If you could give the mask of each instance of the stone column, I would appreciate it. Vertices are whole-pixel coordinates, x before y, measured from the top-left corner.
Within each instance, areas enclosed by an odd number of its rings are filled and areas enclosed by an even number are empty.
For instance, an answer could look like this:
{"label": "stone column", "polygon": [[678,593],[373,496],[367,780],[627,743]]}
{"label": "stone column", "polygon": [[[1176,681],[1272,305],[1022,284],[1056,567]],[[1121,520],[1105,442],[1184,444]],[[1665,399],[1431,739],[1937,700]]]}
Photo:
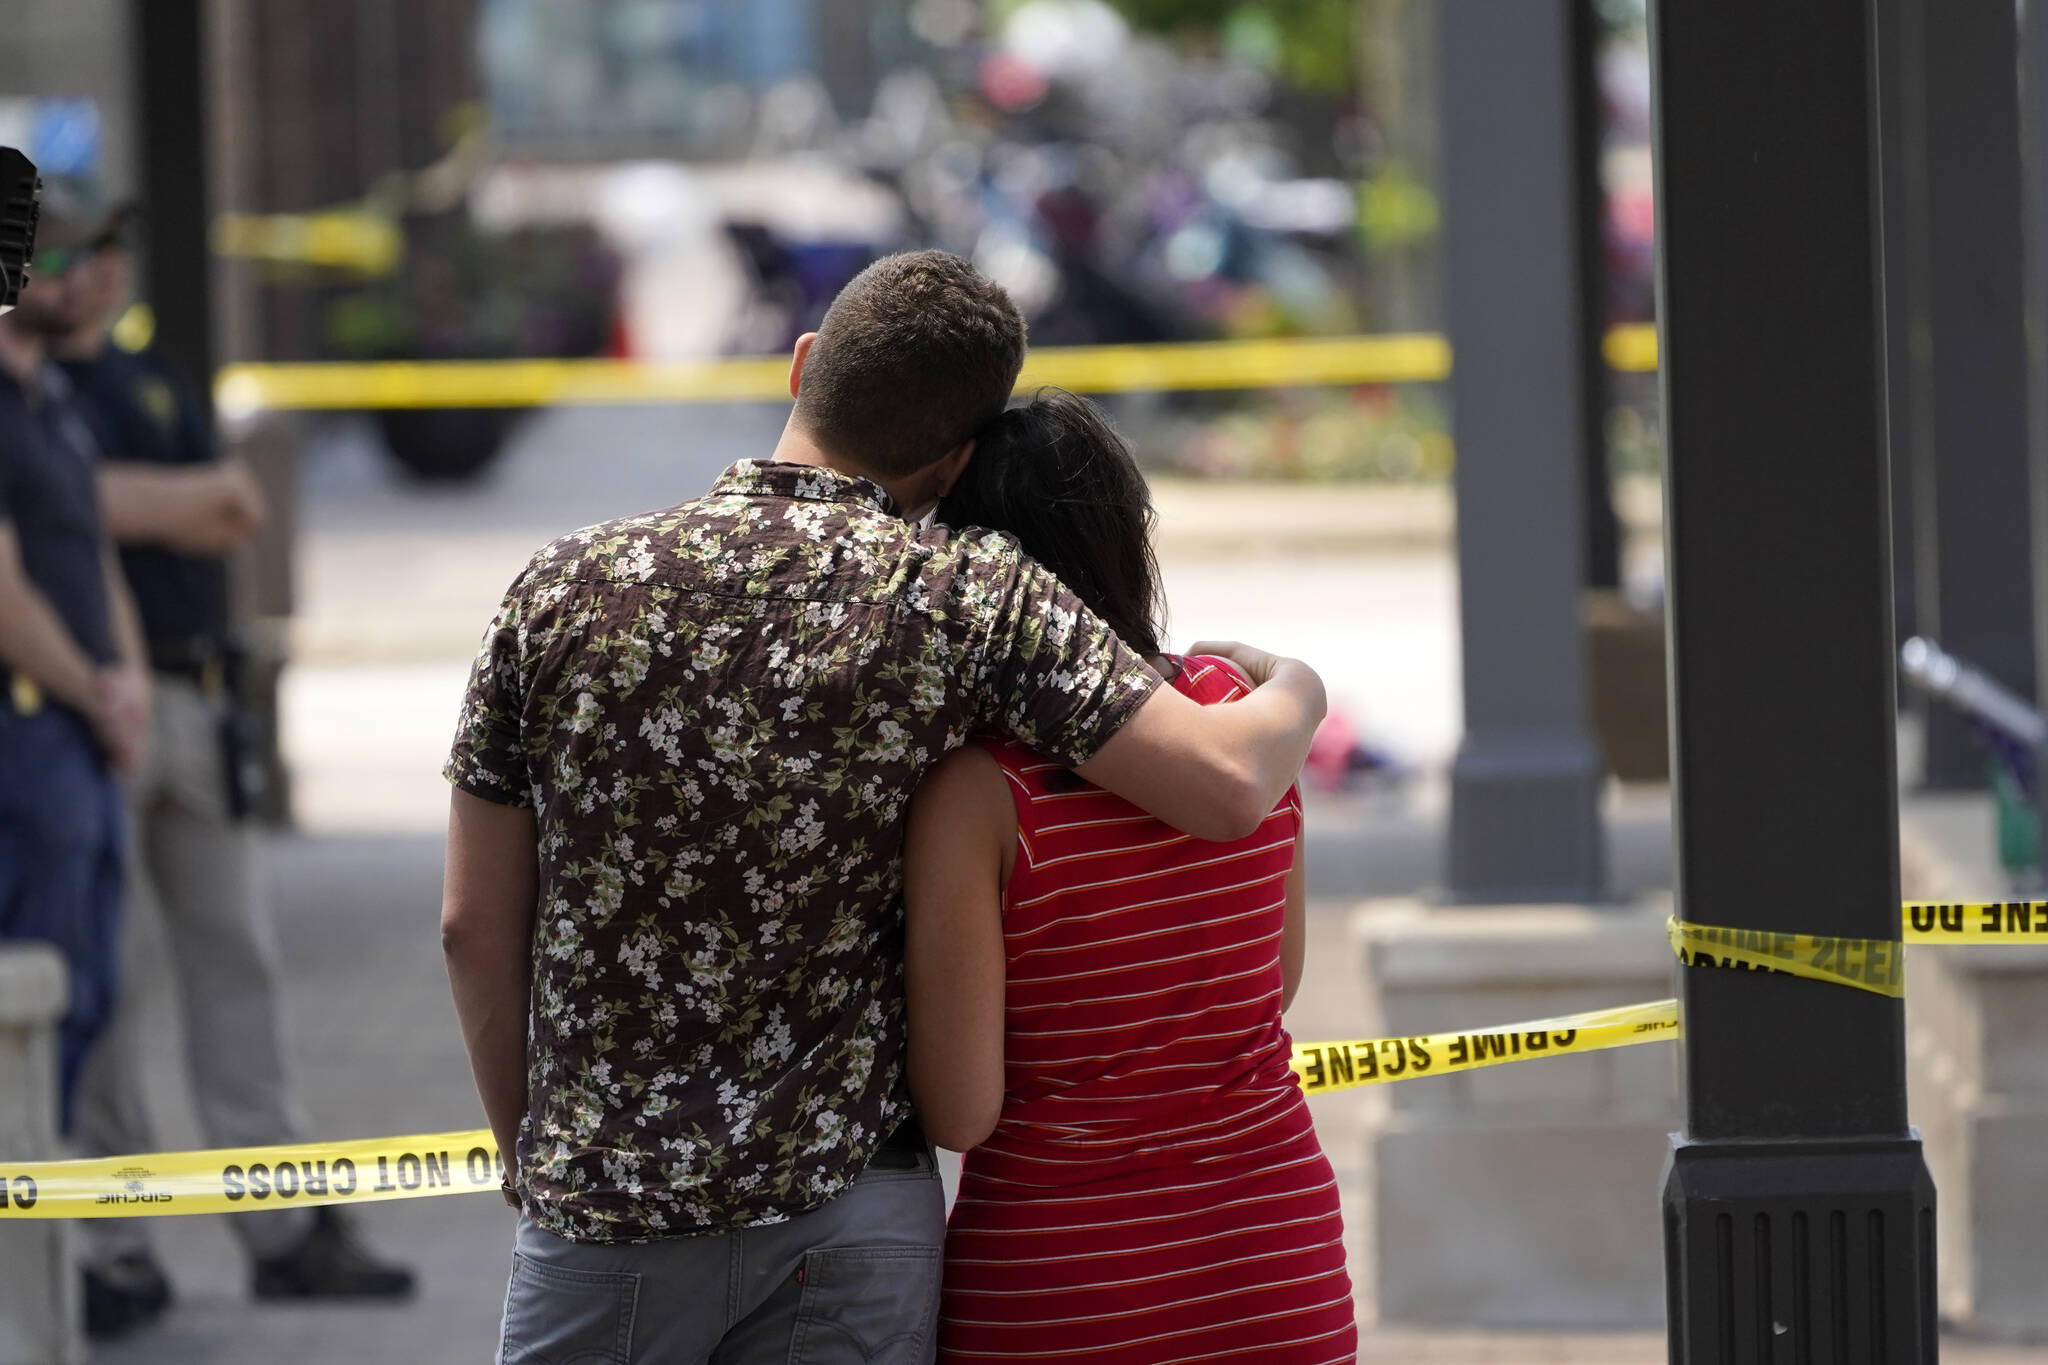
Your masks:
{"label": "stone column", "polygon": [[1447,883],[1449,898],[1462,902],[1577,901],[1602,898],[1607,888],[1599,804],[1604,768],[1589,731],[1585,656],[1578,601],[1584,581],[1584,455],[1588,433],[1581,219],[1586,199],[1576,184],[1574,54],[1580,0],[1446,0],[1438,14],[1448,268],[1447,317],[1456,359],[1452,381],[1466,736],[1453,765]]}

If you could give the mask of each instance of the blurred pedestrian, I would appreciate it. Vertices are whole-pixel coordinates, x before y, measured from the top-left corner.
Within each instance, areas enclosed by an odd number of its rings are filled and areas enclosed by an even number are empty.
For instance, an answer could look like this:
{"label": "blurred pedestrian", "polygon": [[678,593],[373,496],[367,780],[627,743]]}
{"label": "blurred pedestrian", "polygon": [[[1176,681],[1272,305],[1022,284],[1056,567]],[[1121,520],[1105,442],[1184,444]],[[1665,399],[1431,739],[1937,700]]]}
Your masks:
{"label": "blurred pedestrian", "polygon": [[49,341],[75,327],[79,256],[94,229],[62,195],[46,198],[30,280],[14,310],[0,317],[0,687],[0,939],[41,939],[56,945],[68,965],[69,1001],[59,1032],[59,1122],[71,1129],[81,1067],[115,1007],[125,836],[117,774],[139,771],[147,753],[151,713],[149,676],[136,617],[104,528],[95,477],[98,454],[68,381],[47,355]]}
{"label": "blurred pedestrian", "polygon": [[1301,664],[1278,660],[1245,701],[1206,709],[1169,687],[1109,627],[1008,538],[919,527],[974,453],[974,434],[1004,406],[1024,357],[1024,327],[1008,296],[955,256],[920,252],[885,258],[858,275],[796,349],[789,382],[796,406],[770,458],[735,463],[704,498],[568,535],[538,553],[511,588],[475,666],[448,767],[453,794],[441,936],[473,1070],[522,1212],[504,1318],[501,1361],[930,1360],[943,1229],[941,1184],[904,1084],[900,817],[920,777],[972,734],[990,729],[1028,742],[1168,820],[1216,838],[1249,833],[1290,785],[1323,711],[1321,682]]}
{"label": "blurred pedestrian", "polygon": [[[155,742],[149,759],[126,784],[133,843],[124,954],[130,983],[142,981],[138,945],[145,915],[162,924],[181,1018],[187,1075],[204,1139],[217,1148],[305,1142],[309,1135],[288,1081],[281,1030],[275,936],[259,885],[259,849],[250,823],[253,726],[240,703],[240,658],[231,630],[226,559],[260,527],[266,510],[257,484],[244,464],[217,458],[205,407],[191,387],[153,350],[130,352],[110,342],[110,329],[130,297],[132,212],[123,210],[89,245],[73,274],[76,325],[53,346],[104,452],[99,481],[107,519],[140,614],[153,680]],[[228,1221],[252,1260],[252,1292],[266,1300],[400,1297],[413,1289],[411,1271],[379,1260],[361,1245],[340,1211],[323,1207],[235,1214]],[[87,1064],[79,1094],[77,1143],[87,1155],[127,1155],[159,1148],[145,1100],[141,1022],[133,988],[123,991],[111,1026]],[[89,1334],[112,1337],[145,1323],[168,1307],[172,1288],[155,1255],[148,1219],[96,1219],[86,1223],[85,1304]]]}

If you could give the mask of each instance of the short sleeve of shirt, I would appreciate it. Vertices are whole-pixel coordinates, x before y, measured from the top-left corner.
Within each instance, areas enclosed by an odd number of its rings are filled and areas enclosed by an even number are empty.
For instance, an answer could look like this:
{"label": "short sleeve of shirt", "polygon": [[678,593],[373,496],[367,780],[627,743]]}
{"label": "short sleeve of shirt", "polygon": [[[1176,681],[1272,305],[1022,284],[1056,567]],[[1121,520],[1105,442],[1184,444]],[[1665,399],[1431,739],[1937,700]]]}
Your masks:
{"label": "short sleeve of shirt", "polygon": [[525,634],[527,576],[523,575],[512,586],[490,626],[474,662],[461,707],[452,750],[442,773],[458,789],[499,804],[523,807],[532,805],[531,783],[521,731],[525,691],[521,658]]}
{"label": "short sleeve of shirt", "polygon": [[1010,538],[982,533],[970,556],[970,569],[982,613],[979,676],[984,724],[1072,767],[1091,759],[1162,683],[1150,666],[1050,572],[1022,553]]}

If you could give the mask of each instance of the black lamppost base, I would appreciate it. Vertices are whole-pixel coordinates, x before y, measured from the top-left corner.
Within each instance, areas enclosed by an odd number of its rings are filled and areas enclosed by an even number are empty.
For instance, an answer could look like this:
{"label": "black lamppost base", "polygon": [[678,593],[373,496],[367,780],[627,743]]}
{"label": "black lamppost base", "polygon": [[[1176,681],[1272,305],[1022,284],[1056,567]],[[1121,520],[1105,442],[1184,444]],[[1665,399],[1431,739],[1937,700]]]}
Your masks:
{"label": "black lamppost base", "polygon": [[1675,1134],[1663,1186],[1670,1362],[1674,1365],[1933,1365],[1938,1359],[1934,1186],[1917,1139],[1790,1142],[1694,1142]]}

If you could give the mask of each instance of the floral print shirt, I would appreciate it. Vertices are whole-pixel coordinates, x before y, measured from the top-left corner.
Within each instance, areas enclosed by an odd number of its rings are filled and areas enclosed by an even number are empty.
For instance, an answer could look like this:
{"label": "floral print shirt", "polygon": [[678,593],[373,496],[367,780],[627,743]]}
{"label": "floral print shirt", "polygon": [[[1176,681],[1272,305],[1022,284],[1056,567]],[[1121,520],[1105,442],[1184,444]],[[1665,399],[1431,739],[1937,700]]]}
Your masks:
{"label": "floral print shirt", "polygon": [[776,1222],[818,1206],[849,1185],[910,1109],[904,1078],[900,821],[917,782],[946,754],[979,732],[997,731],[1074,765],[1091,757],[1159,684],[1141,658],[1006,535],[917,528],[875,483],[816,467],[742,460],[694,502],[569,534],[538,553],[511,587],[475,661],[446,775],[463,792],[536,811],[540,868],[529,1025],[529,1098],[516,1153],[525,1207],[542,1227],[572,1240],[624,1242]]}

